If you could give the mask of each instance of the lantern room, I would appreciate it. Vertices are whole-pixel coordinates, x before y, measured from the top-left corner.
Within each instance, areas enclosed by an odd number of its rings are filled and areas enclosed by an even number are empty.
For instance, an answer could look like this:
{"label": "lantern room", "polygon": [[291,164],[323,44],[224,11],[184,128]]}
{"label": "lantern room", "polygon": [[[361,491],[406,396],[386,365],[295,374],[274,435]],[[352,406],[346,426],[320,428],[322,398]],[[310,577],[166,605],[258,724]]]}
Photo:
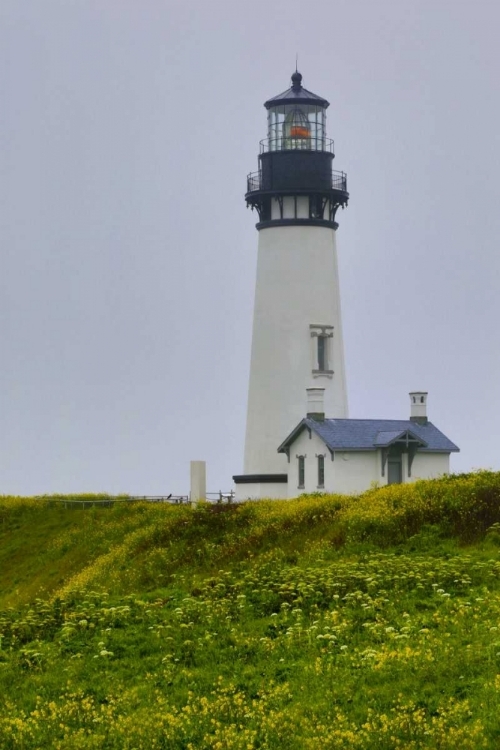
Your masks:
{"label": "lantern room", "polygon": [[302,87],[302,76],[297,70],[292,76],[292,87],[265,103],[268,113],[268,140],[262,142],[262,151],[296,150],[333,150],[326,138],[326,108],[330,105],[327,101]]}
{"label": "lantern room", "polygon": [[347,204],[348,199],[346,173],[331,170],[334,157],[333,141],[326,138],[326,110],[329,105],[328,101],[304,88],[302,84],[302,75],[296,70],[292,76],[292,87],[265,102],[268,115],[268,137],[260,142],[259,171],[248,174],[246,200],[248,205],[258,210],[259,216],[258,229],[271,225],[276,227],[279,222],[296,223],[310,222],[336,228],[335,216],[338,208]]}

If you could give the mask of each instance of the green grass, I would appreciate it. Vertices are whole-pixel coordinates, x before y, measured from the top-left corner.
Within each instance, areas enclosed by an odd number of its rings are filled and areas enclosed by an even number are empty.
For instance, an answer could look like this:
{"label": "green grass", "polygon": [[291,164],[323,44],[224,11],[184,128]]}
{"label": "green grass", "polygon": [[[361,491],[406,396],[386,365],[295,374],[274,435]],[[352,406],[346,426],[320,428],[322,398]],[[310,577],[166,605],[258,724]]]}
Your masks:
{"label": "green grass", "polygon": [[46,499],[0,498],[0,748],[152,748],[233,749],[281,748],[446,749],[499,748],[500,735],[500,473],[478,473],[374,490],[359,497],[305,496],[295,501],[270,501],[232,506],[166,506],[137,503],[82,510],[60,508]]}

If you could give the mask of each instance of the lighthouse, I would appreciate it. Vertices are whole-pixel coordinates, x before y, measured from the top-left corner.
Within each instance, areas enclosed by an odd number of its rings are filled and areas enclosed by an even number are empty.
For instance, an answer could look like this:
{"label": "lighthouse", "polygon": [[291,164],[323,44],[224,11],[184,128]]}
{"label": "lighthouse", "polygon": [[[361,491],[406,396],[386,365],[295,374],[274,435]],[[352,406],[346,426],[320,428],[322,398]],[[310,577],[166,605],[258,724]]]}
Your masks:
{"label": "lighthouse", "polygon": [[345,419],[348,415],[336,242],[338,208],[347,206],[348,198],[346,173],[332,170],[335,143],[326,136],[326,111],[330,102],[303,87],[301,74],[297,71],[292,75],[290,88],[265,102],[268,124],[267,137],[260,142],[259,169],[247,177],[246,203],[257,212],[258,252],[243,474],[234,476],[237,498],[288,497],[288,464],[286,455],[277,452],[282,442],[304,415],[306,389],[322,389],[325,410],[330,417]]}

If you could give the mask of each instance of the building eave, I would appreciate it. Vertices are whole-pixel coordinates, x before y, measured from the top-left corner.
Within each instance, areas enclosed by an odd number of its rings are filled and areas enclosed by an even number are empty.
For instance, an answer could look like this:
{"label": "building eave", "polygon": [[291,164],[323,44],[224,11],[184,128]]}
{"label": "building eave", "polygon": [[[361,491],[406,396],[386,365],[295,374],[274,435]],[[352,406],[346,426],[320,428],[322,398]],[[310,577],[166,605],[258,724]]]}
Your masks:
{"label": "building eave", "polygon": [[288,436],[279,447],[277,450],[278,453],[283,453],[288,454],[288,448],[297,438],[301,434],[303,430],[309,428],[309,426],[306,419],[302,419],[300,423],[296,427]]}
{"label": "building eave", "polygon": [[404,437],[407,433],[410,439],[410,445],[416,446],[419,453],[424,453],[448,454],[461,451],[458,447],[449,440],[450,446],[441,448],[429,447],[428,443],[415,432],[408,428],[402,430],[398,436],[384,444],[375,444],[359,446],[332,444],[322,433],[322,425],[330,420],[319,421],[309,418],[304,418],[288,436],[278,448],[278,452],[289,455],[290,447],[305,429],[316,434],[331,452],[368,452],[386,449],[401,442],[405,442]]}

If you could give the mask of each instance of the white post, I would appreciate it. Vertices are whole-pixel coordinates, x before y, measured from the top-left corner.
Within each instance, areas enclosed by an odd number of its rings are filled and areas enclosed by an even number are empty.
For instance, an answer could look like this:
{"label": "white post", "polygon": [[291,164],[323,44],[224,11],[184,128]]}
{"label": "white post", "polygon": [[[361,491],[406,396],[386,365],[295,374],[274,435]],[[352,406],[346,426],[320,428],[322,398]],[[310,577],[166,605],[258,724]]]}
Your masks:
{"label": "white post", "polygon": [[206,500],[206,461],[190,461],[190,501],[194,503]]}

